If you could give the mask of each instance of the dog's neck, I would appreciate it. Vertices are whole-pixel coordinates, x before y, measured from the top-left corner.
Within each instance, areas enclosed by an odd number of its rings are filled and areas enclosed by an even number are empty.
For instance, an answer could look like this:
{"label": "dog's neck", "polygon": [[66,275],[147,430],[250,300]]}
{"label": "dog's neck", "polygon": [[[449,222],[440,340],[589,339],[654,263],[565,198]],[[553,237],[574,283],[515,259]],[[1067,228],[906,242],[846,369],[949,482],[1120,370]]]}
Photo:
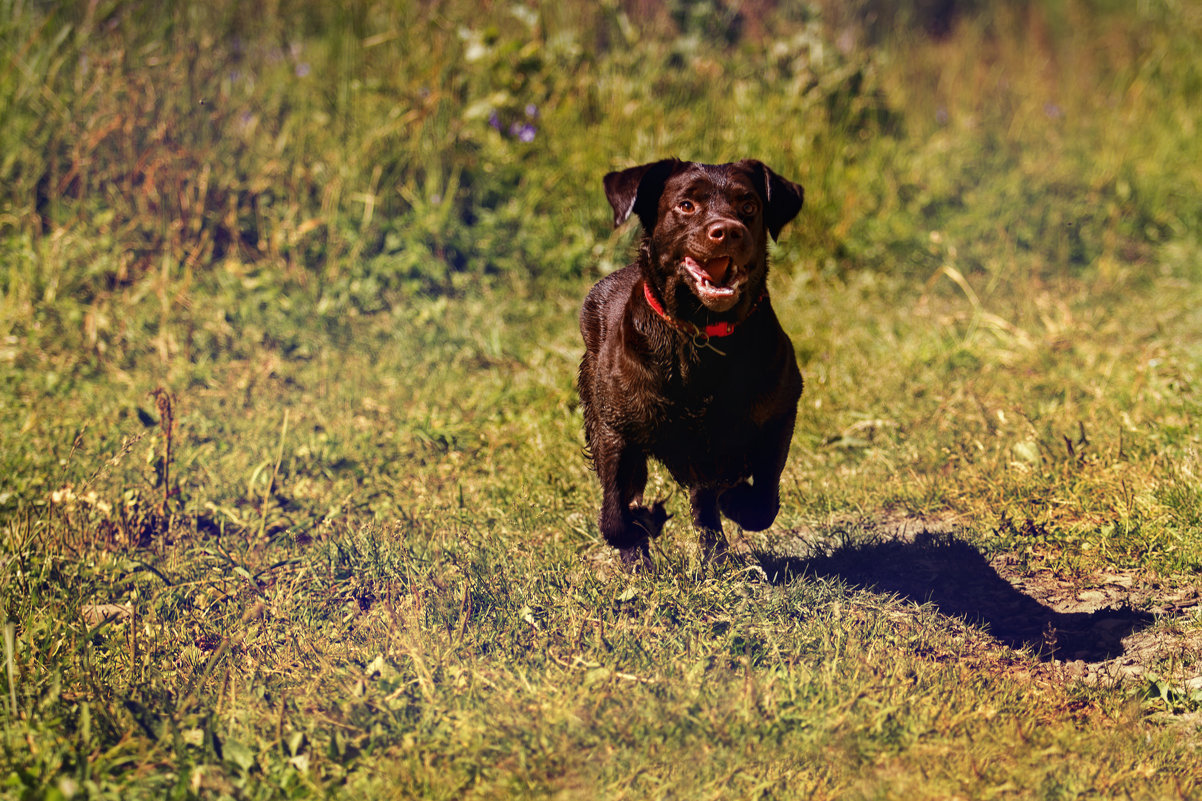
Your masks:
{"label": "dog's neck", "polygon": [[710,343],[711,339],[727,337],[734,333],[740,324],[753,315],[766,295],[766,292],[760,295],[746,315],[739,321],[722,321],[701,326],[689,321],[675,318],[665,310],[664,306],[656,297],[648,281],[641,281],[644,298],[654,313],[674,329],[692,339],[693,343],[699,347],[708,347],[721,354],[723,353]]}

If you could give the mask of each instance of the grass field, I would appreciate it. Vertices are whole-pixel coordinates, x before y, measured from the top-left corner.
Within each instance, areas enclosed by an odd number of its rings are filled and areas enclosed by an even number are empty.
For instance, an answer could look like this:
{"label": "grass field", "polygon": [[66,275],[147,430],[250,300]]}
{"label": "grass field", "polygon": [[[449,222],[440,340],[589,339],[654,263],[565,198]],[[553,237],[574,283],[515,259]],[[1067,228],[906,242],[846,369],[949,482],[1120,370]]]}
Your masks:
{"label": "grass field", "polygon": [[[0,589],[4,618],[0,796],[13,799],[136,798],[984,799],[1202,798],[1202,587],[1202,399],[1202,13],[1191,2],[964,2],[949,28],[923,3],[635,2],[258,4],[0,3]],[[586,462],[573,380],[581,349],[575,315],[590,284],[629,259],[635,232],[612,232],[599,178],[608,170],[671,154],[713,162],[754,155],[806,187],[807,207],[774,248],[770,292],[807,378],[777,523],[764,534],[736,536],[738,557],[718,567],[699,560],[685,497],[660,470],[650,486],[675,516],[653,548],[653,572],[623,573],[595,527],[600,492]]]}

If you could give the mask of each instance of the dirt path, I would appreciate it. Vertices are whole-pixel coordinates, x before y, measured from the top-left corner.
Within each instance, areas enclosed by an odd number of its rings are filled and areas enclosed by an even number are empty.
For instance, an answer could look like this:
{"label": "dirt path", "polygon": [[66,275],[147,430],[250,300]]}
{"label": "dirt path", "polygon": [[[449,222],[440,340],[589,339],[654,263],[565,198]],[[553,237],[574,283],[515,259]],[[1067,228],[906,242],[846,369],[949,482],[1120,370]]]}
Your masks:
{"label": "dirt path", "polygon": [[1202,598],[1200,581],[1163,581],[1144,572],[1124,571],[1066,578],[1047,573],[1023,573],[1017,560],[1002,554],[990,560],[959,536],[960,526],[949,520],[891,517],[856,522],[845,529],[856,532],[853,543],[836,545],[810,531],[796,530],[772,536],[756,554],[771,581],[802,575],[836,577],[850,584],[933,605],[942,613],[979,628],[995,641],[1012,649],[1031,648],[1043,665],[1076,680],[1117,681],[1159,675],[1166,665],[1172,665],[1174,675],[1163,677],[1187,692],[1202,688],[1202,634],[1194,616]]}

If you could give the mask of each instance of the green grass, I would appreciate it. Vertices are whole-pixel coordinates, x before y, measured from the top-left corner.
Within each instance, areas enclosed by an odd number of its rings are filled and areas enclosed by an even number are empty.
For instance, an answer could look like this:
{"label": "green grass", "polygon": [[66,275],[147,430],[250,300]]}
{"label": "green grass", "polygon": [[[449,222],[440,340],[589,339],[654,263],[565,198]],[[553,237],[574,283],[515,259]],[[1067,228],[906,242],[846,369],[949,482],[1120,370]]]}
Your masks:
{"label": "green grass", "polygon": [[[940,39],[900,16],[889,30],[850,24],[841,9],[768,8],[733,37],[725,4],[497,6],[466,4],[189,6],[165,13],[106,3],[44,8],[0,0],[0,595],[6,628],[0,796],[18,798],[1198,798],[1199,621],[1187,594],[1202,563],[1198,382],[1202,335],[1197,13],[1167,2],[1130,9],[1072,1],[976,9]],[[770,291],[807,377],[777,525],[749,547],[799,570],[763,577],[747,559],[716,567],[699,562],[684,497],[659,470],[651,482],[674,514],[647,575],[618,572],[594,524],[600,494],[585,460],[573,379],[581,348],[575,316],[590,282],[629,258],[631,231],[611,233],[599,178],[609,169],[668,154],[719,161],[753,154],[807,187],[807,209],[776,245]],[[1010,648],[924,591],[889,591],[820,565],[872,553],[887,520],[949,523],[982,567],[1073,598],[1123,576],[1136,610],[1158,615],[1126,653],[1143,671],[1072,670],[1071,655]],[[913,544],[913,562],[955,573],[938,548]]]}

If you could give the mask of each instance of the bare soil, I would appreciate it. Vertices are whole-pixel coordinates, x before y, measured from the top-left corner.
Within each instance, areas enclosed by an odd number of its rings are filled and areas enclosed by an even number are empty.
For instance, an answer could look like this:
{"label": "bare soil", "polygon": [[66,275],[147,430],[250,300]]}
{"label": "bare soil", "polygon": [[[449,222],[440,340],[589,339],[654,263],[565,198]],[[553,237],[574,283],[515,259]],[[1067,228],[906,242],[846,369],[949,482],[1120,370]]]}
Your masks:
{"label": "bare soil", "polygon": [[998,645],[1035,654],[1041,672],[1055,672],[1073,680],[1119,682],[1159,674],[1164,665],[1173,665],[1172,684],[1189,691],[1202,687],[1202,630],[1197,624],[1197,608],[1202,601],[1202,584],[1195,576],[1164,578],[1140,571],[1113,571],[1067,577],[1047,571],[1025,572],[1020,561],[1004,553],[989,559],[959,535],[962,528],[955,520],[906,517],[883,517],[847,523],[847,544],[803,529],[777,533],[754,545],[751,552],[772,582],[806,575],[837,578],[850,585],[899,596],[919,604],[933,604],[940,613],[974,627]]}

